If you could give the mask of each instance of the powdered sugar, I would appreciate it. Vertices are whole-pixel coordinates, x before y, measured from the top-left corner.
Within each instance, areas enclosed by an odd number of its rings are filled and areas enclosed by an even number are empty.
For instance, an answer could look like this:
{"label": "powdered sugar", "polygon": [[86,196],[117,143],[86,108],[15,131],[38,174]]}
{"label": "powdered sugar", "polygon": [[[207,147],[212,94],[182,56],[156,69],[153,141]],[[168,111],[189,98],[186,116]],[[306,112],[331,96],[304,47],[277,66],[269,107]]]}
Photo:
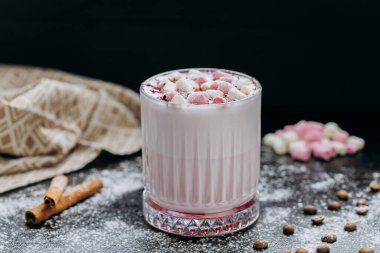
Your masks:
{"label": "powdered sugar", "polygon": [[[380,251],[380,194],[369,192],[367,185],[371,181],[376,180],[379,173],[362,168],[358,170],[347,165],[346,160],[333,160],[337,163],[324,164],[319,162],[311,163],[292,163],[290,158],[272,159],[270,154],[264,154],[268,159],[262,166],[260,185],[260,217],[253,227],[243,232],[224,237],[197,239],[189,239],[172,236],[153,230],[144,223],[142,212],[142,192],[141,157],[130,158],[105,167],[97,167],[81,171],[70,175],[70,188],[90,178],[101,178],[105,185],[101,192],[45,222],[43,226],[29,227],[22,220],[25,209],[40,203],[49,185],[48,181],[0,196],[0,252],[89,252],[93,253],[102,252],[252,252],[252,240],[263,239],[269,241],[269,249],[264,252],[279,252],[284,249],[294,252],[297,247],[304,247],[315,253],[315,248],[322,244],[320,237],[325,234],[334,234],[338,237],[337,242],[331,245],[332,252],[357,252],[360,247],[367,246]],[[352,196],[342,207],[341,211],[329,211],[326,207],[327,200],[334,197],[336,188],[345,186]],[[318,213],[326,216],[325,224],[321,226],[312,226],[310,216],[302,215],[302,207],[305,202],[317,205]],[[367,216],[357,216],[352,201],[359,196],[369,198],[369,211]],[[285,223],[295,224],[296,229],[295,234],[290,236],[283,235],[281,226]],[[350,233],[343,230],[345,222],[357,222],[358,230]],[[357,182],[353,178],[361,178]]]}

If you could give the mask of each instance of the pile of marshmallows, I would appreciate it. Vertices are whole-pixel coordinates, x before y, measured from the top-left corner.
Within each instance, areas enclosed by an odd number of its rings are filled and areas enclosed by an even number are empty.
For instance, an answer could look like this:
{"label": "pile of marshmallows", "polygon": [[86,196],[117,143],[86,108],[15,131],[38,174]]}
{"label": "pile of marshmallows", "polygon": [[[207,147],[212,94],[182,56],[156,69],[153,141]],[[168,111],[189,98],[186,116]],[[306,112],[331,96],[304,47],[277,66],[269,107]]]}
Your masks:
{"label": "pile of marshmallows", "polygon": [[255,94],[257,88],[254,82],[250,79],[224,72],[219,70],[206,72],[194,69],[190,69],[187,73],[181,73],[176,71],[164,76],[159,77],[150,81],[146,86],[148,93],[162,100],[175,104],[219,104],[243,99],[250,95]]}
{"label": "pile of marshmallows", "polygon": [[331,122],[324,124],[317,122],[303,120],[294,125],[288,125],[281,129],[276,131],[275,134],[271,133],[264,136],[263,141],[264,145],[271,146],[275,153],[281,155],[289,153],[293,159],[307,161],[310,159],[312,154],[316,157],[327,161],[338,155],[354,154],[362,149],[366,142],[361,138],[354,136],[350,136],[347,132],[343,130],[335,123]]}

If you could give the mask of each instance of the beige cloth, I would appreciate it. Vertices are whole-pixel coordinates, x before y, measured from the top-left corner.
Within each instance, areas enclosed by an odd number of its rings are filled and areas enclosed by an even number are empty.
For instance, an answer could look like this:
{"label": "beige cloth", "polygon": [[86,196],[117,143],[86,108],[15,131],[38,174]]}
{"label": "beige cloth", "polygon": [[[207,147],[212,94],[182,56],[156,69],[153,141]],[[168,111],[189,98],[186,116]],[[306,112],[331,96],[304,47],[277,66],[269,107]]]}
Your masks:
{"label": "beige cloth", "polygon": [[102,150],[119,155],[131,154],[141,149],[140,108],[138,94],[128,89],[106,82],[71,74],[56,70],[18,66],[0,65],[0,193],[49,178],[58,174],[71,172],[82,168],[97,157]]}

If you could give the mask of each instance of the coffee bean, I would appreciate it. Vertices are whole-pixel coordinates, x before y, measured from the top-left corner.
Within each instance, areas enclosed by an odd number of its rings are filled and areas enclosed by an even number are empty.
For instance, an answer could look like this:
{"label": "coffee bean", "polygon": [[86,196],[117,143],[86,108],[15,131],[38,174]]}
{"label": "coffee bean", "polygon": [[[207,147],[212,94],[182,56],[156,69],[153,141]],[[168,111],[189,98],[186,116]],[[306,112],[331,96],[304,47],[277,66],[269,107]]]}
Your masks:
{"label": "coffee bean", "polygon": [[360,215],[366,215],[368,212],[368,206],[362,205],[361,206],[357,206],[355,209],[357,214]]}
{"label": "coffee bean", "polygon": [[314,216],[311,218],[313,225],[319,225],[323,224],[324,218],[326,218],[322,215],[316,215],[318,216]]}
{"label": "coffee bean", "polygon": [[360,198],[362,199],[358,199],[354,202],[356,206],[364,205],[368,206],[368,200],[364,198]]}
{"label": "coffee bean", "polygon": [[370,189],[374,191],[379,191],[380,189],[380,182],[371,182],[369,185]]}
{"label": "coffee bean", "polygon": [[317,208],[315,206],[311,205],[305,205],[303,208],[303,210],[304,214],[313,215],[317,213]]}
{"label": "coffee bean", "polygon": [[330,247],[326,245],[321,245],[323,246],[318,246],[316,250],[317,253],[329,253],[330,251]]}
{"label": "coffee bean", "polygon": [[354,231],[358,228],[357,227],[356,223],[348,223],[344,226],[344,230],[350,232]]}
{"label": "coffee bean", "polygon": [[349,197],[349,195],[347,191],[345,190],[339,190],[336,192],[336,195],[339,199],[343,200],[347,200]]}
{"label": "coffee bean", "polygon": [[362,247],[359,251],[359,253],[375,253],[373,249],[366,247]]}
{"label": "coffee bean", "polygon": [[256,240],[253,245],[254,249],[259,250],[267,249],[268,247],[268,242],[267,242],[264,240]]}
{"label": "coffee bean", "polygon": [[289,224],[284,224],[283,227],[283,233],[287,235],[293,234],[295,230],[295,227],[293,225]]}
{"label": "coffee bean", "polygon": [[332,243],[336,242],[337,238],[337,236],[333,235],[325,235],[321,237],[321,241],[324,242],[328,243]]}
{"label": "coffee bean", "polygon": [[328,204],[327,205],[329,210],[339,210],[341,207],[341,203],[337,201],[328,201]]}
{"label": "coffee bean", "polygon": [[297,248],[299,249],[296,249],[295,253],[309,253],[306,249],[302,248]]}

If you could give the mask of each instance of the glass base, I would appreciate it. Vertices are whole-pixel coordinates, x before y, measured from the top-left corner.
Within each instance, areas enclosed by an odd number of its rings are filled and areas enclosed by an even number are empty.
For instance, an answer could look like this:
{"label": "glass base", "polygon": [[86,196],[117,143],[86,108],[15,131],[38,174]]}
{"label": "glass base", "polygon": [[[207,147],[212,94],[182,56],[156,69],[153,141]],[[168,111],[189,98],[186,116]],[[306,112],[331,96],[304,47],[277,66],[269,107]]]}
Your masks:
{"label": "glass base", "polygon": [[250,200],[244,204],[236,208],[218,213],[204,214],[199,214],[183,213],[170,210],[160,206],[148,197],[144,190],[143,208],[145,220],[146,220],[148,224],[160,230],[165,232],[182,236],[195,237],[203,237],[218,236],[228,234],[239,231],[253,224],[257,219],[259,215],[259,208],[258,193]]}

